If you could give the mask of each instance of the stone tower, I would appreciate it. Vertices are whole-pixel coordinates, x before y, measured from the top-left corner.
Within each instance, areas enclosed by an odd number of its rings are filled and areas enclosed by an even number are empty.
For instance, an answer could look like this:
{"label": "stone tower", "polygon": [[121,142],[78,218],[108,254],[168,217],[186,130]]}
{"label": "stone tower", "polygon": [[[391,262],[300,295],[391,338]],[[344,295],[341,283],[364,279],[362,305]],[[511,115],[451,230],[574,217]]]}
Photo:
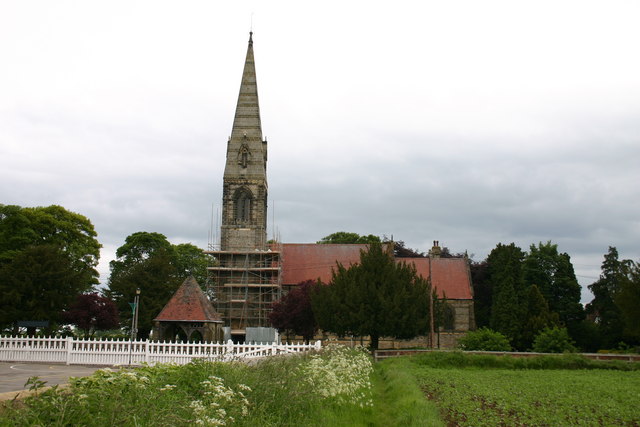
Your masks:
{"label": "stone tower", "polygon": [[220,250],[204,252],[212,255],[215,261],[208,269],[215,309],[222,316],[225,339],[259,341],[255,334],[262,334],[270,326],[269,315],[272,303],[280,298],[281,293],[280,278],[281,266],[280,251],[275,247],[267,248],[266,236],[267,212],[267,181],[266,177],[267,143],[262,136],[254,60],[252,34],[251,32],[231,136],[228,142],[223,184],[223,201]]}
{"label": "stone tower", "polygon": [[223,197],[221,239],[221,251],[266,250],[267,193],[266,163],[267,159],[267,141],[263,140],[259,107],[253,47],[252,32],[250,34],[247,52],[232,130],[227,146],[226,161],[223,182]]}

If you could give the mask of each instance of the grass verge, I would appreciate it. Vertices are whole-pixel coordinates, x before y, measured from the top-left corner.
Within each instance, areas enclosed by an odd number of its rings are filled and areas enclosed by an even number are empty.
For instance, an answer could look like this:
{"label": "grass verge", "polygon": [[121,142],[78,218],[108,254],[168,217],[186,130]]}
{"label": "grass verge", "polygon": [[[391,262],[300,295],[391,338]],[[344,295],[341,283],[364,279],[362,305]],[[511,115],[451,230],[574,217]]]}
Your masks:
{"label": "grass verge", "polygon": [[[0,426],[65,425],[101,426],[108,425],[135,426],[231,425],[236,426],[439,426],[437,409],[424,399],[417,384],[406,371],[392,368],[392,363],[373,366],[370,356],[363,351],[331,346],[318,354],[270,358],[251,367],[241,363],[196,362],[185,365],[159,365],[130,370],[99,370],[92,376],[73,380],[69,388],[63,390],[53,387],[21,402],[8,402],[4,412],[0,414]],[[45,384],[33,378],[32,385],[42,389]]]}

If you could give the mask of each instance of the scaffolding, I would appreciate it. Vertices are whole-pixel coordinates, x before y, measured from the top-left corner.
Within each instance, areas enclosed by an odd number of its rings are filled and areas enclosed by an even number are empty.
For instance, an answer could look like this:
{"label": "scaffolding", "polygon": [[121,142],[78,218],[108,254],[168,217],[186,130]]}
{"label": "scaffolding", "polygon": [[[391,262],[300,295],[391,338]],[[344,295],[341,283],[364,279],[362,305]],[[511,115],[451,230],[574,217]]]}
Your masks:
{"label": "scaffolding", "polygon": [[280,299],[282,290],[281,281],[282,260],[280,250],[226,251],[216,250],[204,251],[212,257],[212,264],[208,267],[209,277],[209,289],[214,306],[225,322],[224,325],[230,327],[232,335],[244,335],[247,327],[270,327],[269,315],[272,303]]}

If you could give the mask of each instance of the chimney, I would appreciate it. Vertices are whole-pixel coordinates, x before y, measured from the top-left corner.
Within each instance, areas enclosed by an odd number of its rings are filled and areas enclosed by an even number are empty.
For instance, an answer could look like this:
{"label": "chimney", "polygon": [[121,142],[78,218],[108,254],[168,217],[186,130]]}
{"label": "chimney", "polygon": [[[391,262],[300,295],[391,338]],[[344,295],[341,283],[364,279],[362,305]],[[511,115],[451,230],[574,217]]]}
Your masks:
{"label": "chimney", "polygon": [[439,245],[439,241],[435,240],[433,242],[433,246],[430,251],[429,254],[430,257],[435,258],[439,258],[441,253],[441,249]]}

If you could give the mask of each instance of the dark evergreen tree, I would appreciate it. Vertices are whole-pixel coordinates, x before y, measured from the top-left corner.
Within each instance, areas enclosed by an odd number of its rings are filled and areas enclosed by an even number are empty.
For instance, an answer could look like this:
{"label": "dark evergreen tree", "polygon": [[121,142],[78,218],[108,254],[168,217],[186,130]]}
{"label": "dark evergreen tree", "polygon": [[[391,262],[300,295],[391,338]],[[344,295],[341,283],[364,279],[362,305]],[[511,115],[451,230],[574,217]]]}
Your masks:
{"label": "dark evergreen tree", "polygon": [[568,254],[558,252],[557,245],[548,242],[530,246],[530,251],[524,262],[524,280],[527,285],[536,285],[548,304],[550,311],[557,313],[562,324],[568,328],[570,334],[575,333],[584,318],[584,311],[580,302],[581,296],[581,287],[578,282]]}
{"label": "dark evergreen tree", "polygon": [[622,312],[615,301],[616,297],[625,279],[625,275],[628,268],[629,262],[625,260],[621,261],[618,258],[618,250],[614,247],[609,247],[608,253],[605,254],[601,269],[601,274],[598,280],[589,286],[589,288],[594,296],[593,300],[587,305],[586,312],[590,319],[597,325],[602,341],[600,346],[604,348],[614,348],[622,339],[625,325]]}
{"label": "dark evergreen tree", "polygon": [[370,336],[372,349],[377,349],[380,336],[387,336],[402,338],[410,338],[427,333],[429,322],[429,300],[431,288],[427,281],[418,275],[414,267],[403,263],[396,263],[390,253],[386,252],[380,243],[372,243],[367,251],[361,251],[360,263],[346,268],[340,264],[334,271],[329,285],[322,286],[312,295],[312,306],[321,329],[341,335],[352,334],[358,336]]}
{"label": "dark evergreen tree", "polygon": [[551,328],[559,325],[560,322],[557,313],[550,312],[549,307],[546,300],[536,285],[531,285],[528,292],[527,305],[525,315],[522,324],[522,328],[518,337],[517,347],[521,349],[530,349],[533,344],[535,337],[546,328]]}
{"label": "dark evergreen tree", "polygon": [[522,266],[525,255],[523,251],[513,243],[507,245],[499,244],[492,250],[487,259],[489,278],[492,285],[492,301],[490,321],[490,328],[507,336],[513,344],[518,341],[518,335],[521,330],[521,322],[524,312],[524,302],[526,298],[526,288],[523,281]]}
{"label": "dark evergreen tree", "polygon": [[640,264],[629,261],[625,267],[626,274],[622,281],[619,291],[615,297],[615,301],[621,312],[624,323],[623,336],[624,340],[630,344],[640,345]]}
{"label": "dark evergreen tree", "polygon": [[473,289],[475,321],[478,328],[489,327],[490,323],[492,302],[492,284],[489,279],[488,264],[486,260],[481,262],[470,262],[470,270]]}

